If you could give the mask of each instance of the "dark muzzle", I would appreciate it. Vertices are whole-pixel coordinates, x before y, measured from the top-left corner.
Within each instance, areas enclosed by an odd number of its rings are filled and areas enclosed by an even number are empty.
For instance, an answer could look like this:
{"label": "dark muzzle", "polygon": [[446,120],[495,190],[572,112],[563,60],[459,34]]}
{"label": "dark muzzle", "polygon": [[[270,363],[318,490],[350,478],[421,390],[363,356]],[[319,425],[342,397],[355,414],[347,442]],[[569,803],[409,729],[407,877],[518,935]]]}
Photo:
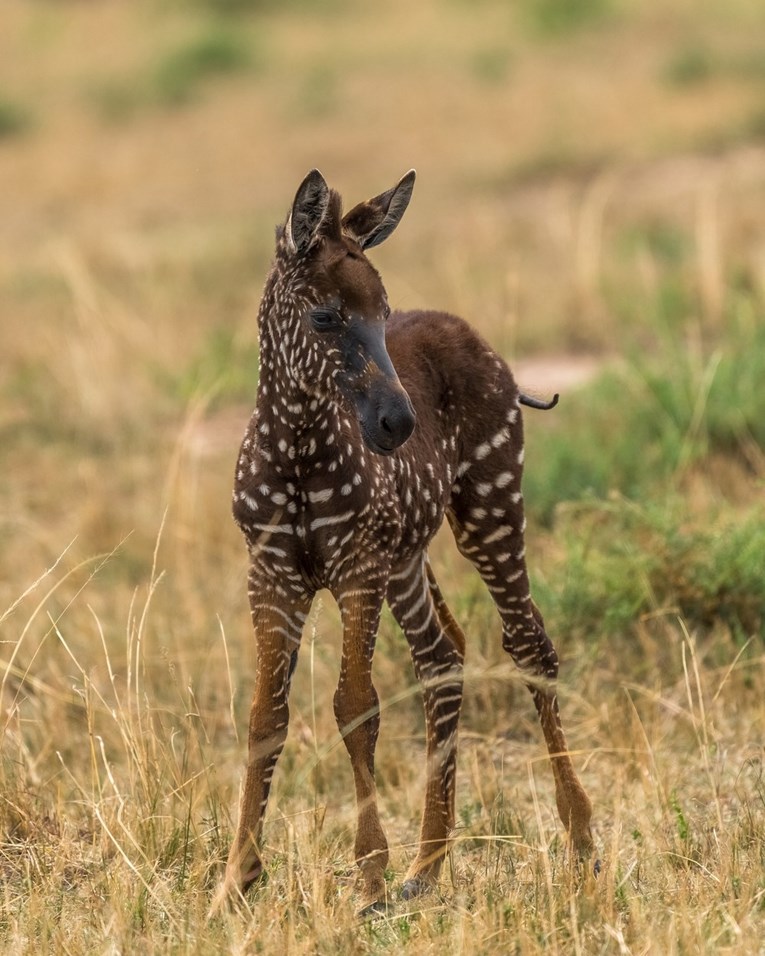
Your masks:
{"label": "dark muzzle", "polygon": [[347,373],[340,382],[354,402],[364,442],[376,454],[389,455],[404,443],[414,431],[416,417],[411,402],[396,373],[385,345],[385,327],[382,322],[372,323],[359,320],[349,326],[346,351]]}
{"label": "dark muzzle", "polygon": [[389,455],[409,438],[415,427],[416,418],[414,410],[407,394],[396,378],[394,383],[383,377],[370,391],[368,395],[359,396],[358,411],[362,435],[367,446],[377,454]]}

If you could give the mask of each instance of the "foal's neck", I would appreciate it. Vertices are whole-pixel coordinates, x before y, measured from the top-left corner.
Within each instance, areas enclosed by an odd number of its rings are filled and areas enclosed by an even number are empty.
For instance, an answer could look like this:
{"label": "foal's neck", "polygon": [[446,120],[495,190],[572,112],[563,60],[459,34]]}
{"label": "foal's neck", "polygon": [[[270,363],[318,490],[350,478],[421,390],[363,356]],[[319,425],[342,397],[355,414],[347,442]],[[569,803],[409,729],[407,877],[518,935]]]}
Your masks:
{"label": "foal's neck", "polygon": [[300,355],[307,348],[298,315],[286,316],[282,314],[279,321],[272,321],[273,316],[262,316],[260,324],[260,373],[257,395],[257,441],[262,456],[276,475],[297,482],[312,475],[335,473],[339,476],[350,464],[351,446],[347,438],[350,428],[348,416],[331,395],[309,393],[301,382]]}

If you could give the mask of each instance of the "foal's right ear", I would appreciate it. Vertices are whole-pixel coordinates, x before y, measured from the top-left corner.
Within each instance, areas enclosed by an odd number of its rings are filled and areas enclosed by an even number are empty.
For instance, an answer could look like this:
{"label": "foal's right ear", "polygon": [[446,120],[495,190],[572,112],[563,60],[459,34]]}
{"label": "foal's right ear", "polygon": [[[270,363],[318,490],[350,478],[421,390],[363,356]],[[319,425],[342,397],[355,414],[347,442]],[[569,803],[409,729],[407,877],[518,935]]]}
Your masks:
{"label": "foal's right ear", "polygon": [[356,206],[342,220],[342,230],[356,240],[364,250],[377,245],[386,239],[396,228],[408,206],[413,190],[416,173],[413,168],[390,190]]}
{"label": "foal's right ear", "polygon": [[298,188],[285,228],[286,237],[293,251],[300,253],[305,252],[315,240],[327,213],[330,197],[329,187],[318,169],[313,169],[307,175]]}

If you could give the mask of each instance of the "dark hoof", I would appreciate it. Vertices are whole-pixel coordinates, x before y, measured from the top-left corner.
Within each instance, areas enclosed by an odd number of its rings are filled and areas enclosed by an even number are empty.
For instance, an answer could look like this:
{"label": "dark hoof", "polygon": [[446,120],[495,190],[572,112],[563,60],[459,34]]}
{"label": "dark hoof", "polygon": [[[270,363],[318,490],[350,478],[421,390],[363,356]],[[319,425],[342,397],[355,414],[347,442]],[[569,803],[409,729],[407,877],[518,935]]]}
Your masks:
{"label": "dark hoof", "polygon": [[387,915],[389,908],[387,901],[375,901],[359,909],[357,916],[358,918],[364,920],[372,919]]}
{"label": "dark hoof", "polygon": [[431,888],[429,883],[422,879],[418,878],[414,878],[405,881],[402,887],[401,896],[402,900],[411,900],[428,892]]}

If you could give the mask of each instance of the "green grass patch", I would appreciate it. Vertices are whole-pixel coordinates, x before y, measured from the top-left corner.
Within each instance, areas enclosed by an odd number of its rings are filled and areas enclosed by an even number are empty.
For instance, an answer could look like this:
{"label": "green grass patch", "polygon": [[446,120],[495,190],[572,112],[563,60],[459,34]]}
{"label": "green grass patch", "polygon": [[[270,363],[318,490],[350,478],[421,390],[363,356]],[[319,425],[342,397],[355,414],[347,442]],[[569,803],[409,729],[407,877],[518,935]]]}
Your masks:
{"label": "green grass patch", "polygon": [[738,139],[743,142],[755,141],[760,143],[765,137],[765,108],[757,107],[746,116],[737,127]]}
{"label": "green grass patch", "polygon": [[674,52],[663,68],[662,75],[664,82],[671,86],[687,88],[697,86],[710,80],[718,70],[718,64],[712,53],[707,47],[694,44],[680,48]]}
{"label": "green grass patch", "polygon": [[259,354],[256,343],[242,344],[232,330],[227,327],[216,327],[209,332],[197,354],[185,368],[176,374],[169,375],[165,373],[161,376],[167,389],[173,397],[181,398],[185,402],[196,396],[203,395],[209,396],[211,407],[229,402],[242,401],[254,401],[258,382]]}
{"label": "green grass patch", "polygon": [[300,13],[312,13],[320,15],[330,15],[339,11],[346,5],[345,0],[325,0],[320,4],[313,3],[309,0],[196,0],[198,6],[217,15],[232,16],[260,15],[272,12],[287,14],[295,12]]}
{"label": "green grass patch", "polygon": [[477,80],[486,85],[497,85],[503,83],[507,78],[511,70],[513,62],[513,53],[506,45],[485,47],[476,51],[471,56],[469,62],[470,71]]}
{"label": "green grass patch", "polygon": [[698,43],[692,43],[676,49],[662,68],[662,78],[667,85],[681,88],[698,86],[720,78],[746,82],[761,82],[765,77],[765,50],[758,48],[725,54]]}
{"label": "green grass patch", "polygon": [[574,180],[588,180],[609,163],[609,156],[604,153],[592,152],[569,145],[561,138],[544,146],[511,164],[486,180],[484,186],[491,190],[515,188],[542,183],[558,178],[564,178]]}
{"label": "green grass patch", "polygon": [[664,219],[655,219],[644,222],[638,227],[628,229],[618,238],[618,246],[625,256],[633,257],[638,253],[646,251],[661,265],[667,267],[677,267],[682,265],[693,251],[692,238],[687,231]]}
{"label": "green grass patch", "polygon": [[564,563],[536,589],[557,633],[624,637],[651,620],[680,617],[692,631],[710,632],[721,624],[737,635],[765,634],[765,512],[757,508],[744,518],[713,518],[702,524],[690,518],[678,498],[644,507],[623,499],[582,505],[566,514],[563,531],[567,551]]}
{"label": "green grass patch", "polygon": [[526,501],[532,515],[550,525],[558,503],[592,498],[602,500],[614,492],[633,498],[649,495],[713,453],[746,457],[748,446],[765,446],[765,327],[758,304],[744,296],[731,308],[724,338],[707,348],[691,342],[685,335],[668,328],[660,332],[659,350],[655,358],[636,351],[624,367],[607,371],[591,385],[566,398],[546,429],[528,429],[530,466],[525,475]]}
{"label": "green grass patch", "polygon": [[613,3],[609,0],[525,0],[520,6],[522,17],[533,32],[540,36],[563,37],[580,30],[602,24],[613,12]]}
{"label": "green grass patch", "polygon": [[258,14],[273,9],[277,6],[275,0],[197,0],[197,5],[218,14],[227,15]]}
{"label": "green grass patch", "polygon": [[216,27],[208,30],[192,40],[168,52],[155,67],[151,82],[151,93],[161,105],[173,106],[183,104],[195,98],[202,86],[213,78],[238,72],[247,68],[252,63],[250,48],[241,35],[227,28]]}
{"label": "green grass patch", "polygon": [[761,48],[743,53],[733,58],[730,63],[729,68],[730,72],[742,80],[759,81],[765,79],[765,48]]}
{"label": "green grass patch", "polygon": [[25,132],[30,128],[32,121],[30,111],[24,106],[16,102],[0,97],[0,141],[17,136]]}
{"label": "green grass patch", "polygon": [[174,109],[196,101],[208,85],[218,79],[255,68],[260,62],[255,46],[249,37],[225,23],[209,26],[187,41],[167,51],[145,69],[143,75],[135,77],[109,77],[90,86],[86,92],[87,98],[101,118],[110,122],[122,122],[130,119],[144,109],[158,108]]}

